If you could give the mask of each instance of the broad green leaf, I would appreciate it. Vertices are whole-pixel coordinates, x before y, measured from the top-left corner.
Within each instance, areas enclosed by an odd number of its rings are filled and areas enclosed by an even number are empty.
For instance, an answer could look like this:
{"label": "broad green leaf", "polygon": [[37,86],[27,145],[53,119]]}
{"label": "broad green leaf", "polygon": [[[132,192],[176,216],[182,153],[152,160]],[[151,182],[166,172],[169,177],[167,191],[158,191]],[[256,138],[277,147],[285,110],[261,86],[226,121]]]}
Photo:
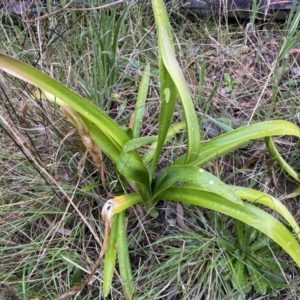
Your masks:
{"label": "broad green leaf", "polygon": [[[29,65],[4,54],[0,53],[0,69],[16,77],[34,85],[44,91],[59,99],[77,111],[82,117],[87,119],[98,127],[108,139],[119,146],[120,150],[122,145],[128,141],[129,139],[125,132],[119,128],[115,122],[94,105],[75,92],[43,73]],[[135,152],[134,156],[139,159],[137,154]]]}
{"label": "broad green leaf", "polygon": [[251,204],[247,203],[234,202],[213,193],[197,189],[179,187],[177,188],[170,188],[160,194],[156,201],[163,199],[177,201],[195,205],[217,211],[239,220],[257,229],[272,239],[288,253],[300,268],[300,245],[288,229],[271,215],[256,207]]}
{"label": "broad green leaf", "polygon": [[[173,82],[167,73],[165,75],[166,79],[161,79],[161,91],[163,91],[161,94],[161,103],[159,119],[158,126],[158,138],[151,165],[151,172],[153,175],[158,162],[161,155],[162,149],[164,145],[173,117],[174,110],[176,101],[177,92],[174,86]],[[164,65],[160,69],[164,68]],[[159,76],[163,77],[164,75]]]}
{"label": "broad green leaf", "polygon": [[139,203],[142,203],[143,201],[140,194],[138,193],[129,193],[131,194],[126,194],[119,196],[117,196],[112,199],[115,204],[113,208],[113,214],[118,214],[123,211],[132,206]]}
{"label": "broad green leaf", "polygon": [[115,269],[117,250],[118,229],[119,215],[115,215],[112,224],[110,235],[108,242],[107,249],[105,253],[104,261],[103,280],[103,293],[105,297],[109,294]]}
{"label": "broad green leaf", "polygon": [[[140,192],[143,193],[143,197],[146,197],[145,201],[149,200],[150,190],[150,179],[148,170],[144,164],[134,158],[134,157],[131,152],[129,154],[123,151],[122,151],[117,162],[116,166],[119,173],[120,174],[126,178],[126,179],[138,184]],[[141,187],[143,186],[144,188]]]}
{"label": "broad green leaf", "polygon": [[193,161],[197,156],[199,150],[200,144],[200,131],[196,114],[193,102],[190,95],[189,90],[182,71],[178,63],[173,49],[168,37],[167,30],[162,26],[158,28],[162,55],[163,60],[164,64],[174,83],[180,98],[182,107],[184,113],[186,125],[188,142],[187,146],[186,163]]}
{"label": "broad green leaf", "polygon": [[[161,94],[160,92],[161,103],[159,119],[158,128],[159,133],[157,142],[152,156],[153,160],[149,168],[151,174],[153,174],[159,160],[163,146],[165,142],[167,134],[173,118],[173,116],[177,94],[177,91],[174,85],[173,81],[164,64],[163,59],[161,47],[160,43],[161,43],[160,33],[157,29],[158,39],[158,60],[159,70],[160,88]],[[168,33],[168,38],[173,48],[173,41],[171,32],[171,28],[169,23],[166,8],[162,1],[153,0],[152,4],[155,20],[157,28],[164,26]]]}
{"label": "broad green leaf", "polygon": [[177,94],[177,91],[172,80],[165,67],[163,63],[161,58],[161,54],[159,52],[159,62],[160,86],[161,94],[160,92],[161,103],[158,126],[158,139],[156,147],[154,152],[152,164],[151,163],[152,172],[153,174],[156,167],[160,157],[162,149],[164,145],[167,134],[172,121],[174,112]]}
{"label": "broad green leaf", "polygon": [[[201,166],[208,162],[218,158],[225,154],[233,151],[257,139],[271,136],[290,135],[300,137],[300,129],[294,124],[290,122],[286,121],[275,120],[273,121],[267,121],[250,125],[248,126],[244,126],[234,130],[212,139],[202,144],[201,149],[197,158],[189,164]],[[184,155],[174,162],[175,165],[184,164],[186,159],[185,155]]]}
{"label": "broad green leaf", "polygon": [[[173,41],[171,28],[168,17],[168,13],[166,9],[166,7],[163,1],[159,0],[152,0],[152,7],[155,19],[156,26],[158,27],[162,27],[162,26],[166,29],[168,36],[168,38],[171,43],[171,44],[173,48]],[[158,42],[160,42],[159,38],[158,37]]]}
{"label": "broad green leaf", "polygon": [[169,167],[165,170],[158,174],[153,183],[153,193],[154,197],[159,197],[159,194],[170,187],[174,186],[174,184],[183,182],[192,185],[194,185],[203,190],[212,192],[217,194],[231,201],[236,202],[242,202],[230,186],[229,186],[224,183],[219,179],[210,173],[196,166],[181,165],[179,166],[173,166]]}
{"label": "broad green leaf", "polygon": [[284,218],[289,224],[293,230],[299,238],[300,240],[300,228],[298,224],[292,215],[286,207],[277,198],[273,197],[272,196],[260,191],[248,188],[235,186],[231,186],[233,191],[241,198],[255,203],[259,203],[269,207],[274,210]]}
{"label": "broad green leaf", "polygon": [[[194,160],[198,152],[200,144],[200,134],[198,122],[191,96],[181,68],[177,62],[171,35],[171,31],[164,2],[161,0],[152,0],[152,5],[156,23],[158,36],[159,58],[160,75],[161,85],[161,89],[164,95],[164,101],[162,102],[161,113],[162,116],[169,120],[170,118],[170,111],[173,113],[175,101],[176,89],[179,95],[182,107],[185,117],[188,141],[186,159],[187,162]],[[166,132],[169,125],[165,124],[164,133],[166,136]],[[165,136],[164,136],[158,141],[162,143],[165,139]],[[154,163],[158,161],[157,156],[155,156]],[[168,75],[173,79],[169,80]],[[167,117],[162,113],[167,114]]]}
{"label": "broad green leaf", "polygon": [[130,262],[128,248],[126,229],[125,218],[125,210],[120,213],[119,212],[118,229],[118,239],[117,246],[118,260],[121,279],[122,283],[125,293],[125,298],[128,299],[132,299],[132,298],[134,291],[133,280]]}

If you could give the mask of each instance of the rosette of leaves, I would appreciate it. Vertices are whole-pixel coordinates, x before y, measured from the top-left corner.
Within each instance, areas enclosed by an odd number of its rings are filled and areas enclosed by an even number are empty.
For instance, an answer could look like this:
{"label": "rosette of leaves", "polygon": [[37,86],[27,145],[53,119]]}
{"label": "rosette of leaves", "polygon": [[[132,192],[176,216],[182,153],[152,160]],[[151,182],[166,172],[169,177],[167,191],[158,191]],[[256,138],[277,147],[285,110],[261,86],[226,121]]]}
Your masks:
{"label": "rosette of leaves", "polygon": [[222,273],[225,273],[224,280],[231,282],[233,288],[240,290],[244,293],[248,293],[254,290],[257,293],[264,295],[266,294],[276,296],[276,290],[283,288],[287,288],[288,286],[282,275],[282,271],[285,267],[285,262],[278,257],[280,251],[280,247],[267,237],[257,230],[248,226],[235,219],[233,233],[228,229],[222,228],[222,235],[217,238],[218,243],[224,251],[224,255],[222,259]]}
{"label": "rosette of leaves", "polygon": [[[103,296],[108,296],[110,292],[117,260],[125,298],[130,299],[135,297],[135,286],[131,268],[126,229],[125,216],[126,209],[140,203],[148,213],[159,201],[164,200],[187,203],[215,211],[241,221],[255,228],[270,238],[289,254],[296,264],[300,267],[300,246],[299,242],[300,228],[293,216],[281,201],[263,192],[244,187],[226,185],[220,179],[204,169],[206,164],[255,140],[264,138],[268,150],[281,167],[296,181],[300,182],[300,176],[287,164],[279,153],[272,137],[288,135],[300,138],[300,128],[290,122],[278,120],[256,123],[233,130],[207,141],[202,141],[199,125],[200,121],[196,111],[182,70],[176,58],[172,32],[164,2],[160,0],[152,0],[152,6],[155,19],[158,45],[158,58],[160,99],[158,123],[152,125],[159,130],[157,135],[144,136],[141,129],[151,75],[151,67],[147,65],[141,81],[131,126],[126,130],[92,103],[57,81],[36,69],[10,56],[0,53],[0,70],[38,87],[49,100],[59,105],[66,116],[78,130],[85,145],[94,158],[100,151],[115,165],[120,183],[124,188],[122,195],[116,196],[106,202],[102,211],[102,216],[106,226],[102,250],[95,266],[84,283],[76,285],[58,299],[65,299],[81,291],[91,280],[104,255],[103,280]],[[184,131],[186,149],[185,153],[165,167],[158,165],[166,143],[180,131]],[[173,124],[173,119],[178,99],[184,116],[181,122]],[[269,213],[257,206],[258,203],[273,210],[284,219],[289,228]],[[245,272],[245,264],[236,263],[233,269],[239,274]],[[247,272],[258,275],[247,264]],[[1,118],[2,122],[9,128],[8,122]],[[247,275],[238,278],[248,279]],[[47,172],[42,167],[40,172]],[[100,168],[102,163],[98,157]],[[259,288],[263,293],[265,288]],[[252,242],[247,245],[252,247]],[[243,240],[237,239],[238,243]]]}

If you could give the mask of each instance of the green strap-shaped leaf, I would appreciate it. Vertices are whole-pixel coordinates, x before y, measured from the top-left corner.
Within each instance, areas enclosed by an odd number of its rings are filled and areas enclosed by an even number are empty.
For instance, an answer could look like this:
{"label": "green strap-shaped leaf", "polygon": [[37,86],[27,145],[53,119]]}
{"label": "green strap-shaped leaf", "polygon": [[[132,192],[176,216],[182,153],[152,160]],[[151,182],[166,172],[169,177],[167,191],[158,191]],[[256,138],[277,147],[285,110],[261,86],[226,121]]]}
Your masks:
{"label": "green strap-shaped leaf", "polygon": [[288,229],[271,215],[256,207],[251,204],[247,203],[234,202],[213,193],[201,190],[190,188],[179,187],[177,188],[170,188],[160,194],[156,201],[163,199],[172,200],[195,205],[216,211],[237,219],[257,229],[265,234],[273,240],[285,250],[297,264],[300,268],[300,245]]}
{"label": "green strap-shaped leaf", "polygon": [[[166,72],[160,76],[161,103],[159,119],[158,128],[158,138],[157,143],[153,157],[153,160],[151,164],[151,173],[153,174],[154,172],[160,157],[162,149],[164,145],[168,131],[172,121],[176,101],[177,93],[176,89],[172,80]],[[160,66],[160,73],[164,72],[163,70],[165,66]]]}
{"label": "green strap-shaped leaf", "polygon": [[260,191],[248,188],[235,186],[231,186],[233,191],[241,198],[256,203],[262,204],[269,207],[274,210],[279,214],[286,220],[297,235],[299,235],[298,236],[300,240],[300,228],[298,224],[292,215],[286,207],[279,200],[272,196]]}
{"label": "green strap-shaped leaf", "polygon": [[[248,126],[244,126],[234,130],[212,139],[210,141],[203,143],[203,144],[197,158],[189,164],[201,166],[212,160],[220,157],[223,155],[233,151],[257,139],[271,136],[286,135],[290,135],[300,137],[300,129],[294,124],[290,122],[286,121],[275,120],[273,121],[267,121],[250,125]],[[182,155],[174,164],[184,164],[186,159],[186,155]]]}
{"label": "green strap-shaped leaf", "polygon": [[160,157],[162,149],[164,145],[167,134],[172,121],[174,112],[177,94],[177,91],[171,78],[166,69],[162,60],[161,54],[159,51],[159,64],[160,86],[160,92],[161,104],[159,117],[158,128],[158,139],[154,154],[153,159],[151,166],[152,170],[151,171],[153,174],[156,167]]}
{"label": "green strap-shaped leaf", "polygon": [[125,292],[125,299],[132,299],[132,298],[134,291],[132,272],[130,263],[128,247],[126,230],[125,217],[125,211],[124,211],[119,214],[118,221],[118,237],[117,248],[119,268],[123,287]]}
{"label": "green strap-shaped leaf", "polygon": [[109,294],[111,287],[113,276],[115,269],[117,250],[118,228],[119,219],[119,215],[115,215],[113,220],[110,235],[108,242],[107,249],[105,253],[104,261],[103,280],[103,293],[105,297]]}
{"label": "green strap-shaped leaf", "polygon": [[113,214],[118,214],[123,211],[132,206],[136,204],[144,202],[143,201],[143,199],[140,194],[141,193],[135,193],[125,194],[120,196],[116,196],[113,200],[115,204],[113,207]]}
{"label": "green strap-shaped leaf", "polygon": [[[157,30],[158,38],[158,56],[159,72],[160,86],[161,94],[160,92],[161,103],[159,119],[158,128],[159,134],[157,143],[152,156],[151,154],[151,158],[153,158],[152,162],[149,168],[151,174],[153,174],[159,160],[163,146],[165,142],[168,131],[172,121],[174,112],[176,99],[177,95],[177,91],[175,87],[172,79],[165,66],[163,61],[163,57],[161,47],[161,39],[159,30]],[[168,19],[167,12],[165,6],[163,2],[154,0],[152,4],[155,20],[158,29],[161,26],[165,26],[168,33],[168,39],[171,44],[171,47],[173,47],[173,41],[171,32],[171,28]]]}
{"label": "green strap-shaped leaf", "polygon": [[[125,132],[119,128],[113,120],[91,103],[73,91],[52,78],[29,65],[4,54],[0,53],[0,69],[16,77],[34,85],[43,91],[47,92],[67,104],[78,112],[80,115],[96,125],[108,138],[121,148],[129,139]],[[133,154],[137,160],[142,160],[137,153],[133,153]]]}
{"label": "green strap-shaped leaf", "polygon": [[[176,93],[178,92],[185,117],[188,142],[187,148],[186,163],[194,160],[198,152],[200,144],[200,134],[198,122],[193,103],[182,71],[176,59],[173,44],[171,30],[165,6],[163,0],[151,0],[157,28],[159,53],[161,89],[163,96],[161,116],[166,119],[161,121],[165,128],[159,128],[160,130],[164,130],[164,136],[158,141],[164,142],[166,133],[168,128],[167,124],[170,120],[170,110],[173,114]],[[157,163],[158,158],[155,154],[154,163]]]}
{"label": "green strap-shaped leaf", "polygon": [[189,166],[182,165],[180,166],[173,166],[168,168],[162,172],[158,174],[153,183],[153,197],[160,197],[160,193],[177,183],[183,182],[190,185],[194,185],[201,189],[215,193],[231,201],[236,202],[242,202],[241,200],[233,190],[233,188],[229,186],[224,183],[219,179],[210,173],[198,167],[194,166]]}
{"label": "green strap-shaped leaf", "polygon": [[151,194],[150,189],[150,179],[148,170],[144,164],[137,160],[133,157],[132,152],[128,154],[127,152],[121,151],[119,158],[116,165],[118,172],[128,180],[133,182],[137,184],[138,186],[138,191],[143,194],[142,195],[145,201],[149,200],[150,194]]}
{"label": "green strap-shaped leaf", "polygon": [[293,178],[297,181],[300,182],[300,175],[284,160],[278,151],[271,137],[266,137],[265,140],[266,145],[268,149],[272,156],[283,169]]}

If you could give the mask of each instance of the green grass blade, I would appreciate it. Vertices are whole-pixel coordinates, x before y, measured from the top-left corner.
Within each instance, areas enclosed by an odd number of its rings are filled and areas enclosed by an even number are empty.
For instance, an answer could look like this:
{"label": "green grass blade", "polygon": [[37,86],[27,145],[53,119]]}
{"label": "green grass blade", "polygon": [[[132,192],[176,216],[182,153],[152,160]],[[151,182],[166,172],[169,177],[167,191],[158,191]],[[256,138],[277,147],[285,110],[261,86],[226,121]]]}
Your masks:
{"label": "green grass blade", "polygon": [[108,242],[107,249],[105,253],[104,261],[103,280],[103,293],[105,297],[109,294],[111,287],[113,276],[115,269],[117,250],[118,227],[119,219],[119,215],[115,215],[112,224],[110,235]]}
{"label": "green grass blade", "polygon": [[300,11],[300,7],[297,7],[297,2],[293,2],[292,5],[286,24],[285,29],[284,28],[285,35],[282,40],[282,44],[280,46],[278,53],[278,61],[281,61],[285,56],[295,45],[299,43],[300,33],[299,33]]}
{"label": "green grass blade", "polygon": [[150,66],[151,65],[147,64],[144,71],[143,76],[140,83],[136,106],[134,114],[134,118],[132,130],[133,134],[133,138],[137,138],[141,136],[140,135],[143,119],[145,108],[145,104],[146,102],[149,85],[150,79]]}
{"label": "green grass blade", "polygon": [[[129,10],[131,6],[132,5],[128,5],[123,11],[121,15],[118,19],[117,23],[116,23],[114,31],[112,49],[114,57],[116,57],[118,46],[117,48],[118,44],[119,38],[122,26],[124,24],[124,20],[125,20]],[[110,15],[109,19],[110,19],[114,20],[113,19]]]}
{"label": "green grass blade", "polygon": [[266,137],[265,140],[266,145],[268,149],[272,156],[283,169],[293,178],[297,181],[300,182],[300,177],[298,173],[294,171],[294,170],[282,157],[278,151],[276,147],[274,142],[273,142],[272,138],[268,137]]}
{"label": "green grass blade", "polygon": [[[210,161],[235,150],[257,139],[266,137],[271,136],[286,135],[290,135],[300,137],[300,129],[294,124],[290,122],[286,121],[274,120],[276,121],[267,121],[250,125],[248,126],[244,126],[234,130],[212,139],[201,146],[201,150],[197,158],[189,164],[201,166]],[[182,158],[181,156],[174,164],[184,164],[186,159],[184,154]]]}
{"label": "green grass blade", "polygon": [[161,193],[159,199],[166,199],[195,205],[213,210],[224,214],[239,220],[253,227],[262,232],[273,240],[285,250],[300,268],[300,245],[288,229],[271,215],[256,207],[248,203],[240,203],[231,201],[213,193],[190,188],[179,187],[177,188],[171,188]]}
{"label": "green grass blade", "polygon": [[[108,87],[111,87],[115,85],[117,69],[117,53],[118,45],[121,29],[123,25],[131,5],[128,5],[123,11],[119,18],[118,19],[115,25],[108,27],[111,28],[109,29],[114,28],[111,49],[112,53],[110,59],[110,69]],[[114,21],[115,16],[108,15],[106,19]],[[114,13],[115,15],[115,10]]]}
{"label": "green grass blade", "polygon": [[118,231],[118,237],[117,248],[119,268],[121,278],[123,286],[125,293],[125,298],[128,299],[132,299],[134,293],[134,289],[133,280],[130,262],[129,255],[127,239],[125,219],[125,211],[123,211],[119,214]]}
{"label": "green grass blade", "polygon": [[274,210],[284,218],[289,224],[293,230],[299,237],[300,238],[299,233],[300,235],[300,228],[298,224],[292,215],[287,208],[283,205],[281,201],[272,196],[260,191],[244,187],[232,186],[232,188],[237,195],[241,198],[255,203],[259,203],[264,205]]}

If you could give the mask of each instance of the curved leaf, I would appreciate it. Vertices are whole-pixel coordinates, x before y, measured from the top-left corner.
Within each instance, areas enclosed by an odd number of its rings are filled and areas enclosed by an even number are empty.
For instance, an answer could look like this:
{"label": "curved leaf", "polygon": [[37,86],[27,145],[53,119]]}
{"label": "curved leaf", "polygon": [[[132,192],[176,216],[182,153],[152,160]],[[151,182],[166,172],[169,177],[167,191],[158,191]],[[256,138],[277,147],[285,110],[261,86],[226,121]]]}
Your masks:
{"label": "curved leaf", "polygon": [[125,211],[122,211],[118,216],[118,237],[117,248],[119,268],[121,278],[123,287],[125,292],[125,299],[132,299],[132,298],[134,291],[132,272],[130,263],[128,247],[126,230],[125,217]]}
{"label": "curved leaf", "polygon": [[233,191],[237,194],[240,198],[248,200],[253,202],[262,204],[269,207],[274,210],[284,218],[289,224],[294,231],[299,237],[300,239],[300,228],[298,224],[287,208],[282,204],[279,200],[272,196],[260,191],[248,188],[235,186],[231,186]]}
{"label": "curved leaf", "polygon": [[[168,20],[165,6],[163,0],[153,0],[152,5],[156,23],[158,35],[158,43],[160,59],[160,68],[165,74],[167,72],[175,86],[173,87],[162,84],[161,88],[165,96],[165,101],[162,103],[166,109],[165,109],[169,116],[168,110],[172,110],[172,116],[174,108],[173,106],[175,102],[168,103],[168,97],[175,101],[174,97],[169,96],[175,94],[176,89],[179,95],[182,107],[184,113],[187,131],[187,137],[188,141],[187,148],[187,153],[185,157],[185,162],[193,161],[196,157],[200,146],[200,132],[197,118],[193,103],[189,91],[188,86],[184,77],[183,72],[176,59],[172,38],[170,25]],[[160,77],[161,80],[165,78]],[[164,136],[162,142],[163,142],[165,138]],[[168,127],[165,130],[165,134]]]}
{"label": "curved leaf", "polygon": [[[203,143],[203,144],[197,158],[189,164],[201,166],[210,161],[218,158],[225,154],[233,151],[257,139],[266,137],[271,136],[286,135],[290,135],[300,137],[300,129],[294,124],[290,122],[286,121],[275,120],[273,121],[267,121],[250,125],[239,128],[212,139],[207,142]],[[186,159],[186,153],[176,161],[173,163],[177,165],[184,164]]]}
{"label": "curved leaf", "polygon": [[231,201],[236,202],[242,202],[236,194],[231,187],[222,182],[221,180],[205,170],[195,166],[182,165],[178,166],[172,166],[158,174],[153,183],[153,197],[159,197],[159,194],[170,187],[174,186],[174,184],[182,182],[192,185],[194,185],[202,189],[219,195]]}
{"label": "curved leaf", "polygon": [[121,151],[119,158],[116,165],[118,172],[128,180],[133,182],[139,184],[139,191],[144,194],[142,195],[147,199],[143,199],[146,201],[149,199],[150,191],[150,179],[148,170],[144,164],[134,158],[134,157],[131,152],[129,154],[123,151]]}
{"label": "curved leaf", "polygon": [[118,229],[119,215],[116,215],[113,220],[110,234],[108,242],[107,249],[105,253],[104,261],[103,280],[103,293],[105,297],[109,294],[115,269],[117,250]]}
{"label": "curved leaf", "polygon": [[[163,59],[160,43],[161,40],[159,30],[158,33],[158,56],[159,72],[160,86],[161,94],[160,92],[161,103],[158,126],[158,140],[152,156],[153,160],[150,166],[150,173],[153,174],[159,160],[163,146],[165,142],[168,130],[171,124],[175,107],[177,92],[173,81],[164,64]],[[173,47],[173,42],[171,30],[165,5],[160,1],[154,0],[152,4],[155,20],[158,27],[165,26],[168,33],[168,40],[171,44],[171,47]]]}
{"label": "curved leaf", "polygon": [[271,137],[266,137],[265,140],[266,145],[269,151],[273,157],[282,168],[293,178],[297,181],[300,182],[300,175],[284,160],[278,151]]}
{"label": "curved leaf", "polygon": [[240,203],[231,201],[213,193],[191,188],[177,187],[179,188],[170,188],[159,195],[159,199],[155,200],[166,199],[196,205],[216,211],[237,219],[253,227],[267,235],[285,250],[293,259],[300,268],[300,245],[288,229],[271,215],[256,207],[248,203]]}
{"label": "curved leaf", "polygon": [[117,214],[136,204],[144,202],[140,194],[138,193],[129,193],[131,194],[126,194],[119,196],[117,196],[112,199],[114,204],[113,208],[113,214]]}
{"label": "curved leaf", "polygon": [[[0,53],[0,69],[16,77],[34,85],[42,90],[59,99],[63,102],[67,104],[74,109],[84,118],[95,124],[107,137],[121,148],[129,139],[125,132],[108,116],[91,103],[78,94],[52,78],[29,65],[7,55]],[[135,159],[141,160],[138,154],[134,153]]]}

